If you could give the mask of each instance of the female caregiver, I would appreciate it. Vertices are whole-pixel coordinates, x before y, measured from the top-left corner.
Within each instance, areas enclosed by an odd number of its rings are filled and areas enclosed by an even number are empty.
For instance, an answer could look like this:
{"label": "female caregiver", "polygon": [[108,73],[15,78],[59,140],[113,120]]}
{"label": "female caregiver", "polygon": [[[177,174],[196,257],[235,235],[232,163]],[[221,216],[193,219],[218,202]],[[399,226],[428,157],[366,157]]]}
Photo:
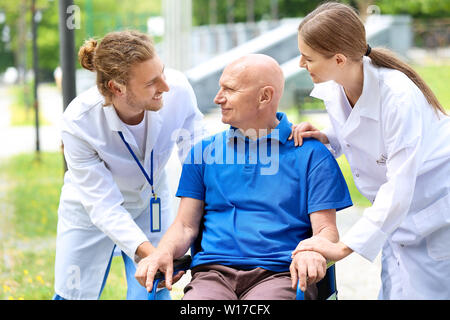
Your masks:
{"label": "female caregiver", "polygon": [[373,205],[364,211],[362,217],[337,244],[318,237],[302,242],[296,250],[314,250],[334,261],[342,259],[354,251],[372,262],[382,248],[382,266],[380,299],[450,299],[450,119],[432,92],[416,72],[385,49],[371,49],[366,42],[364,25],[352,8],[342,4],[326,3],[309,14],[301,23],[298,30],[298,44],[301,54],[300,65],[309,72],[315,85],[311,95],[324,101],[332,127],[321,132],[309,123],[300,123],[293,133],[294,140],[301,145],[304,137],[313,137],[329,145],[337,158],[344,153],[350,165],[357,188]]}
{"label": "female caregiver", "polygon": [[[134,278],[136,263],[153,251],[174,218],[171,206],[172,197],[164,169],[176,140],[181,161],[197,139],[201,139],[204,130],[200,123],[203,117],[197,107],[196,99],[192,88],[182,73],[172,70],[164,70],[164,66],[156,53],[152,41],[147,35],[134,31],[108,33],[100,43],[89,39],[79,51],[79,60],[83,67],[96,73],[97,85],[75,98],[64,112],[62,134],[65,158],[68,166],[59,203],[55,267],[55,299],[99,299],[104,286],[116,246],[123,257],[128,285],[127,299],[147,299],[147,291]],[[169,292],[165,288],[157,293],[158,299],[170,299]],[[183,139],[177,138],[177,132],[185,132]]]}

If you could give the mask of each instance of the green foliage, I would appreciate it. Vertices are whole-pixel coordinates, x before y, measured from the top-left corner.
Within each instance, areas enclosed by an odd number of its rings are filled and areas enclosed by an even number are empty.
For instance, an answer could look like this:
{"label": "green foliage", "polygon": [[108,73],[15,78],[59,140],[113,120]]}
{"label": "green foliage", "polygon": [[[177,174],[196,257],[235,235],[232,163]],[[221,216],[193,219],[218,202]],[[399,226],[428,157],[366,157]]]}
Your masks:
{"label": "green foliage", "polygon": [[[42,11],[42,19],[38,25],[37,37],[38,55],[39,70],[47,70],[50,74],[59,64],[59,43],[58,20],[59,22],[57,1],[52,1]],[[28,51],[28,59],[31,67],[32,55],[31,45]]]}
{"label": "green foliage", "polygon": [[[11,126],[35,126],[35,110],[33,106],[33,89],[34,81],[30,81],[32,82],[27,82],[22,85],[14,85],[9,88],[13,100],[9,107],[10,115],[11,116],[10,121]],[[43,113],[41,111],[39,114],[39,121],[40,125],[47,125],[50,123],[44,117]]]}
{"label": "green foliage", "polygon": [[[304,16],[318,6],[324,0],[278,0],[278,18],[289,17],[295,17]],[[193,0],[193,21],[194,25],[204,25],[210,23],[210,0]],[[270,19],[271,9],[271,0],[254,0],[254,9],[255,21],[258,21],[262,19]],[[237,1],[235,0],[233,9],[234,11],[234,22],[245,22],[247,19],[247,6],[246,1]],[[217,23],[222,24],[227,22],[227,14],[230,9],[227,4],[227,0],[217,0]]]}
{"label": "green foliage", "polygon": [[408,14],[416,18],[425,18],[446,17],[450,17],[450,1],[434,0],[378,0],[374,3],[379,6],[382,14]]}
{"label": "green foliage", "polygon": [[[380,9],[382,14],[408,14],[414,17],[425,17],[429,18],[440,17],[448,17],[450,14],[450,1],[434,0],[341,0],[336,2],[346,3],[358,9],[360,5],[376,4]],[[303,17],[313,10],[319,5],[326,1],[322,0],[278,0],[278,15],[280,18],[285,17]],[[193,0],[193,9],[194,15],[193,20],[195,25],[201,25],[208,24],[210,20],[209,13],[209,0]],[[270,4],[271,0],[254,0],[255,20],[266,19],[270,18]],[[234,0],[234,17],[235,22],[242,22],[246,21],[247,13],[246,1],[240,1]],[[227,0],[217,0],[217,17],[218,23],[226,23],[228,9]]]}
{"label": "green foliage", "polygon": [[[100,38],[110,31],[125,29],[137,29],[143,31],[147,31],[147,19],[152,16],[161,15],[161,0],[142,1],[138,0],[129,0],[125,1],[115,0],[75,0],[74,4],[80,8],[81,18],[81,29],[75,30],[76,48],[79,48],[85,39],[92,37]],[[22,51],[26,51],[26,69],[32,69],[32,55],[31,38],[27,35],[31,34],[31,0],[12,1],[8,0],[0,0],[0,10],[6,14],[6,22],[0,26],[1,32],[7,24],[10,29],[10,43],[8,47],[0,41],[0,72],[10,65],[19,65],[19,56]],[[38,25],[38,37],[37,41],[39,57],[39,68],[46,74],[50,74],[59,64],[59,1],[53,0],[37,0],[36,7],[42,14],[42,18]],[[21,33],[19,26],[22,18],[24,29]]]}
{"label": "green foliage", "polygon": [[[81,28],[75,31],[76,48],[80,47],[85,39],[92,37],[99,38],[103,37],[107,32],[129,28],[145,31],[147,18],[151,16],[162,15],[162,0],[129,0],[125,1],[117,0],[75,0],[74,4],[80,8],[81,18]],[[1,33],[7,24],[10,29],[10,44],[5,44],[0,41],[0,72],[10,65],[19,65],[19,57],[22,52],[26,52],[26,67],[30,70],[32,63],[32,57],[31,42],[28,35],[31,31],[31,0],[0,0],[0,10],[6,14],[6,21],[0,27]],[[42,14],[42,19],[39,23],[38,32],[39,68],[49,75],[59,63],[58,1],[52,0],[37,0],[37,8]],[[382,14],[410,14],[415,17],[448,17],[450,13],[450,1],[432,0],[377,0],[372,2],[380,7]],[[278,18],[304,16],[318,6],[323,0],[278,0]],[[194,25],[201,25],[208,24],[210,20],[209,0],[193,0],[193,19]],[[254,6],[255,20],[269,19],[271,14],[270,4],[272,0],[254,0]],[[234,22],[245,22],[247,18],[247,6],[246,1],[234,0]],[[228,10],[227,0],[217,0],[217,23],[226,23]],[[368,1],[360,0],[341,0],[356,7],[360,3]],[[25,30],[21,32],[19,26],[22,19]]]}

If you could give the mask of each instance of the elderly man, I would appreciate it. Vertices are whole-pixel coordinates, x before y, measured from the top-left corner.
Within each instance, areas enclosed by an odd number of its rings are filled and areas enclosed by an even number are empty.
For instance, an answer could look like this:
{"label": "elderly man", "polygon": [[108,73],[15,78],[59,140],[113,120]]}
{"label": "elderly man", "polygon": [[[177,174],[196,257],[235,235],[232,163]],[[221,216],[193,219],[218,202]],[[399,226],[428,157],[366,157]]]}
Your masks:
{"label": "elderly man", "polygon": [[285,114],[276,112],[285,85],[283,74],[276,60],[258,53],[242,57],[226,67],[220,79],[220,89],[214,101],[222,107],[222,122],[232,125],[230,129],[203,140],[192,149],[184,164],[177,194],[181,199],[177,217],[153,253],[140,262],[136,274],[137,280],[151,291],[154,276],[158,269],[165,273],[166,288],[171,289],[172,282],[173,259],[183,256],[196,239],[199,240],[193,256],[191,282],[186,286],[184,299],[250,299],[295,299],[295,289],[298,278],[306,297],[314,298],[315,283],[324,277],[326,270],[326,260],[316,252],[299,252],[291,259],[291,255],[300,241],[313,236],[326,238],[336,243],[339,237],[336,225],[335,211],[352,205],[345,181],[335,160],[326,147],[316,140],[306,139],[302,147],[295,147],[293,140],[288,139],[291,133],[291,126]]}

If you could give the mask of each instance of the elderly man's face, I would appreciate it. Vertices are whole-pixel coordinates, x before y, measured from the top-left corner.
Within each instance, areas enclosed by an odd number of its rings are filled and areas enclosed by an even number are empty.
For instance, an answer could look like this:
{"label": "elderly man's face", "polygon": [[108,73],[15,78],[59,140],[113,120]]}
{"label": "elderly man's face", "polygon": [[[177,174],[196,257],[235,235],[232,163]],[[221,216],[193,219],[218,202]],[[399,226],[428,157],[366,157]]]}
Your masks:
{"label": "elderly man's face", "polygon": [[222,122],[240,128],[246,127],[248,123],[254,121],[257,115],[258,99],[259,91],[260,87],[253,81],[251,72],[243,66],[238,64],[226,67],[219,81],[220,88],[214,100],[215,103],[221,105],[222,115]]}

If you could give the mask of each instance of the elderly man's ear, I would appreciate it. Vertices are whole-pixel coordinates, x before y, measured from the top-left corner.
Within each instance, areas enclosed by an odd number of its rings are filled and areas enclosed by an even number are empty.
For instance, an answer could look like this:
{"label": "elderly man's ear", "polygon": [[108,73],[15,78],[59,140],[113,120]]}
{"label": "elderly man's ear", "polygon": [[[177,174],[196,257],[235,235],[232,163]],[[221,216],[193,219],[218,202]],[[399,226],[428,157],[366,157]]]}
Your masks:
{"label": "elderly man's ear", "polygon": [[270,86],[264,86],[266,87],[262,87],[260,91],[259,102],[261,104],[269,104],[272,102],[274,95],[275,92],[274,87]]}

